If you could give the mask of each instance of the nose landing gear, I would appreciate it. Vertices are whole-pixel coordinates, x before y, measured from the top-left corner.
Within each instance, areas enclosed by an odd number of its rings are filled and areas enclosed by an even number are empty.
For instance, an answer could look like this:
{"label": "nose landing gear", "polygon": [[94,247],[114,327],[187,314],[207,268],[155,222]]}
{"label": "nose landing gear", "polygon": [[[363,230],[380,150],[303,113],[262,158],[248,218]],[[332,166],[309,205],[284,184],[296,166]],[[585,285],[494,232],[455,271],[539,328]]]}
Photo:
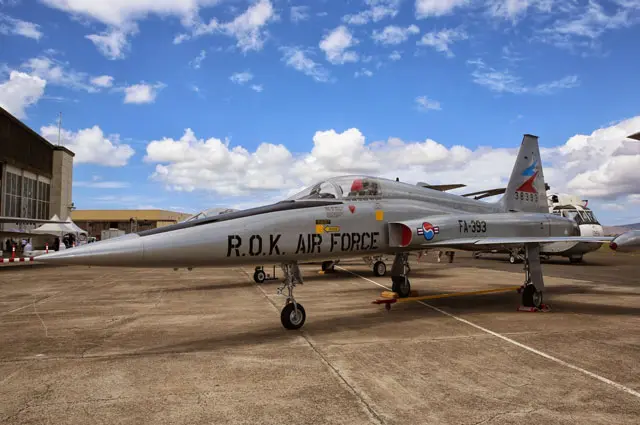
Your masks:
{"label": "nose landing gear", "polygon": [[277,290],[277,295],[283,295],[283,290],[287,290],[285,305],[281,311],[281,322],[284,327],[289,330],[293,330],[301,328],[305,322],[306,318],[306,313],[302,304],[297,303],[293,295],[293,291],[297,283],[303,284],[303,282],[297,262],[292,263],[285,263],[280,266],[285,276],[283,283]]}

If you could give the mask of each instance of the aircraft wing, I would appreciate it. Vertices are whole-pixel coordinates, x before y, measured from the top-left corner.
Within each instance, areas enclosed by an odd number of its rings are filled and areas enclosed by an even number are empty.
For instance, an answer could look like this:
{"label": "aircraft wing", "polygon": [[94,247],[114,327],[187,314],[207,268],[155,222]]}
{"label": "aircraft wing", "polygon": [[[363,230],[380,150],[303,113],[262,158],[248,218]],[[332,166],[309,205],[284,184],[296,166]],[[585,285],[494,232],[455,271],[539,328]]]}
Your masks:
{"label": "aircraft wing", "polygon": [[543,243],[566,242],[580,242],[607,243],[613,241],[616,237],[589,237],[571,236],[569,237],[509,237],[487,238],[464,238],[454,239],[422,244],[424,246],[449,246],[451,247],[465,245],[520,245],[530,243]]}

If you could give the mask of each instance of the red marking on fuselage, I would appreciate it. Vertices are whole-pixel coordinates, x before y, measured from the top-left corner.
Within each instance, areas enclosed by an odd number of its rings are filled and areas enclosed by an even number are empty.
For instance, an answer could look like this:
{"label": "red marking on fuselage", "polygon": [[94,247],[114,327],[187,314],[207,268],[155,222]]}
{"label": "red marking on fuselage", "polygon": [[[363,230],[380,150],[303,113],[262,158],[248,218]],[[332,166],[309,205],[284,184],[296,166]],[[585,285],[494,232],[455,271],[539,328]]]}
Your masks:
{"label": "red marking on fuselage", "polygon": [[411,242],[412,238],[412,233],[411,228],[405,225],[403,225],[402,230],[402,241],[401,243],[403,247],[404,247],[408,246]]}
{"label": "red marking on fuselage", "polygon": [[537,171],[528,179],[517,189],[516,188],[516,192],[537,193],[537,190],[533,187],[533,183],[535,180],[537,176],[538,172]]}

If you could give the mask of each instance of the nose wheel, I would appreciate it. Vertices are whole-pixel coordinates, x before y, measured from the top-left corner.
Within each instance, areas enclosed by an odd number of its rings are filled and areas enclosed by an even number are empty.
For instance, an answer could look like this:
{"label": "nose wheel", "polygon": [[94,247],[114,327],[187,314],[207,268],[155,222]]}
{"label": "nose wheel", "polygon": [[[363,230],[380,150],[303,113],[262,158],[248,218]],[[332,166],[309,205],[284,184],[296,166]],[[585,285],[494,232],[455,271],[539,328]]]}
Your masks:
{"label": "nose wheel", "polygon": [[298,329],[302,327],[306,319],[306,313],[302,304],[291,302],[284,306],[281,312],[281,322],[284,327],[289,330],[293,330]]}
{"label": "nose wheel", "polygon": [[294,262],[280,265],[284,274],[284,281],[277,291],[278,295],[284,295],[283,292],[287,290],[285,305],[281,311],[281,322],[284,328],[290,330],[295,330],[301,328],[305,322],[306,318],[306,313],[302,304],[296,302],[293,291],[297,283],[303,284],[302,279],[298,265]]}

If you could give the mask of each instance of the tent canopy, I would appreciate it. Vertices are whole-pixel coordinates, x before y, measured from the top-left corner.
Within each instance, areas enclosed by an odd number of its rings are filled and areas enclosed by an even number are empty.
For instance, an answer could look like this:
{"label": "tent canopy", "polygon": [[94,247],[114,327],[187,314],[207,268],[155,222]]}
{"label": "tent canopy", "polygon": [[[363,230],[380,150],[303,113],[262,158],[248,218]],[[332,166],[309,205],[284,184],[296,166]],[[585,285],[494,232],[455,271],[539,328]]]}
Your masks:
{"label": "tent canopy", "polygon": [[[76,230],[70,227],[68,223],[46,223],[41,226],[31,231],[31,233],[45,234],[58,235],[68,233],[76,233]],[[60,221],[59,217],[55,214],[51,219],[51,221]]]}
{"label": "tent canopy", "polygon": [[72,233],[87,234],[89,233],[78,226],[72,221],[70,217],[66,220],[66,222],[68,227],[72,229]]}

